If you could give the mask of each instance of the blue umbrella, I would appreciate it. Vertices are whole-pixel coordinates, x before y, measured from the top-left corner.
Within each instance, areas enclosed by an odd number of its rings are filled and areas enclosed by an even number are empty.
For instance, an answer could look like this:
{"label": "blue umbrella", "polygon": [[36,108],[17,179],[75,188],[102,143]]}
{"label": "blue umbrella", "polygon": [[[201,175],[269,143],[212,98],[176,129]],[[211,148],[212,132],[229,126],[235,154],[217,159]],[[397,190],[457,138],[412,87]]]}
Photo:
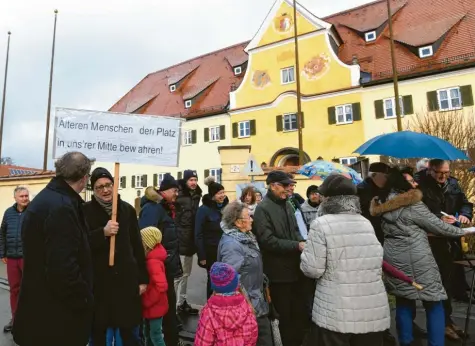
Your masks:
{"label": "blue umbrella", "polygon": [[404,159],[425,157],[434,159],[453,160],[469,160],[464,152],[458,149],[448,142],[440,138],[425,134],[409,131],[402,131],[378,136],[368,141],[354,151],[362,155],[381,155]]}
{"label": "blue umbrella", "polygon": [[343,175],[352,180],[354,184],[358,184],[362,182],[362,179],[360,174],[351,168],[343,165],[339,163],[331,162],[320,160],[315,160],[317,161],[310,162],[301,167],[296,173],[306,176],[311,179],[316,180],[325,180],[329,176],[333,174],[339,174]]}

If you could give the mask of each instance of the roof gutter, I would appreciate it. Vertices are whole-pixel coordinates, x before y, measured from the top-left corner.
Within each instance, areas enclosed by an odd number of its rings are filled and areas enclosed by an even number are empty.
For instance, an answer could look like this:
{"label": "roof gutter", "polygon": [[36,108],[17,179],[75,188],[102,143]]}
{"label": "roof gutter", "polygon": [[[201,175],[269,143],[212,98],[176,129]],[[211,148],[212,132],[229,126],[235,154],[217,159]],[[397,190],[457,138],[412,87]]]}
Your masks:
{"label": "roof gutter", "polygon": [[[475,61],[466,63],[450,66],[443,69],[442,71],[437,69],[426,71],[409,74],[403,75],[398,76],[399,81],[408,80],[438,74],[443,74],[449,72],[451,72],[468,68],[475,67]],[[362,87],[367,87],[379,85],[383,84],[392,83],[393,81],[393,76],[387,78],[376,80],[361,84]]]}

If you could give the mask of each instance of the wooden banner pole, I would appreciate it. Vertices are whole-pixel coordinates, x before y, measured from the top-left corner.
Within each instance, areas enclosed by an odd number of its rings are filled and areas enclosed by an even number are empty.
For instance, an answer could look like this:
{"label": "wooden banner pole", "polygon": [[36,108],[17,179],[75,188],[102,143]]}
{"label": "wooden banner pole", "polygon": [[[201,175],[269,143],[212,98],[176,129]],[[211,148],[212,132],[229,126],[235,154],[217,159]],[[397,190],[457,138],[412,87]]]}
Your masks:
{"label": "wooden banner pole", "polygon": [[[116,222],[117,222],[118,195],[119,182],[119,178],[120,164],[116,161],[114,168],[114,176],[113,197],[112,210],[111,221]],[[113,235],[110,239],[109,267],[110,266],[114,266],[115,254],[115,236]]]}

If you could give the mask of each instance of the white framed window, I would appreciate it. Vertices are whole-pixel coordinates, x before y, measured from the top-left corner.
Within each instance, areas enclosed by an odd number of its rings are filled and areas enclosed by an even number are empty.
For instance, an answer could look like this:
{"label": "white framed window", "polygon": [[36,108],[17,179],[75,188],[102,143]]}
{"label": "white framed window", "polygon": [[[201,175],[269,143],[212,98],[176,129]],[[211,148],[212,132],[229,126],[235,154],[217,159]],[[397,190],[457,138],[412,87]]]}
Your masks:
{"label": "white framed window", "polygon": [[442,89],[438,90],[437,92],[439,105],[439,109],[444,111],[449,110],[459,109],[462,107],[461,98],[460,87],[452,87],[454,88]]}
{"label": "white framed window", "polygon": [[357,162],[357,158],[355,157],[344,157],[339,159],[340,164],[345,165],[349,165],[353,164]]}
{"label": "white framed window", "polygon": [[[388,98],[383,100],[384,108],[384,114],[385,118],[392,118],[396,117],[396,109],[395,98]],[[401,111],[401,115],[405,115],[404,114],[403,100],[401,96],[399,98],[399,102]]]}
{"label": "white framed window", "polygon": [[336,120],[337,124],[348,124],[353,123],[353,109],[351,104],[348,104],[344,105],[336,106]]}
{"label": "white framed window", "polygon": [[184,132],[183,139],[183,144],[186,145],[191,145],[192,143],[192,131],[190,130],[188,130]]}
{"label": "white framed window", "polygon": [[368,42],[375,41],[376,39],[376,31],[369,31],[371,32],[366,32],[365,35],[365,41]]}
{"label": "white framed window", "polygon": [[219,183],[221,183],[220,168],[214,168],[209,170],[210,173],[209,174],[214,177],[216,182]]}
{"label": "white framed window", "polygon": [[220,140],[220,127],[218,126],[214,126],[216,127],[210,127],[209,130],[209,134],[210,142],[215,142]]}
{"label": "white framed window", "polygon": [[135,175],[135,188],[142,188],[147,186],[143,186],[145,185],[145,181],[143,179],[143,175]]}
{"label": "white framed window", "polygon": [[239,132],[238,136],[239,138],[250,137],[250,121],[243,121],[238,123],[238,128]]}
{"label": "white framed window", "polygon": [[185,103],[185,108],[191,108],[192,104],[192,100],[186,100]]}
{"label": "white framed window", "polygon": [[162,181],[163,181],[164,177],[166,173],[158,173],[157,178],[157,182],[158,186],[160,186]]}
{"label": "white framed window", "polygon": [[175,84],[171,84],[169,88],[170,92],[172,92],[176,91],[176,85]]}
{"label": "white framed window", "polygon": [[287,114],[283,115],[283,131],[293,131],[297,130],[298,126],[297,125],[297,114],[293,113],[294,114]]}
{"label": "white framed window", "polygon": [[291,67],[285,68],[281,70],[281,83],[283,84],[287,84],[294,83],[295,81],[295,71],[293,66]]}
{"label": "white framed window", "polygon": [[419,56],[420,58],[424,58],[429,57],[433,55],[433,48],[434,47],[430,46],[419,47]]}
{"label": "white framed window", "polygon": [[242,72],[242,67],[240,66],[236,67],[234,69],[234,75],[240,75]]}

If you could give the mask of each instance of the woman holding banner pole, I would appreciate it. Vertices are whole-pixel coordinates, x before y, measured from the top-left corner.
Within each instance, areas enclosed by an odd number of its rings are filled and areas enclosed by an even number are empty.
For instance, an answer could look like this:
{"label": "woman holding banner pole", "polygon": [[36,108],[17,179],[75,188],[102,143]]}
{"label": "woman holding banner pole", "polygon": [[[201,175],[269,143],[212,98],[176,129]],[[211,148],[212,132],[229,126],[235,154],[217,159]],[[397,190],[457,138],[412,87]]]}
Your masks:
{"label": "woman holding banner pole", "polygon": [[[105,345],[107,328],[118,328],[123,342],[123,346],[135,346],[140,344],[134,334],[134,328],[142,322],[141,300],[140,295],[145,292],[148,279],[144,252],[135,211],[133,207],[119,198],[117,208],[117,222],[111,221],[114,181],[109,171],[100,167],[94,170],[91,175],[91,183],[94,193],[91,201],[85,204],[84,211],[89,227],[89,240],[93,259],[94,277],[94,298],[95,302],[92,338],[94,345]],[[115,235],[115,251],[114,266],[109,266],[110,237]]]}

